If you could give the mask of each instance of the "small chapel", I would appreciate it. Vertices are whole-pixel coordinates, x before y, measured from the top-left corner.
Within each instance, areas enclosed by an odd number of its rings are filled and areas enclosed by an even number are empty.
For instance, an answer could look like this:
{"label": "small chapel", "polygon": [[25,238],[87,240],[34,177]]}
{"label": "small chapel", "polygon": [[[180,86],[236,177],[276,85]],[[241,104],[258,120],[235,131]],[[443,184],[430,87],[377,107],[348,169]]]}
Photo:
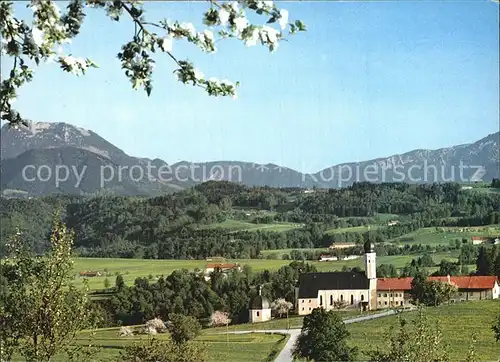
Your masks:
{"label": "small chapel", "polygon": [[253,300],[250,306],[249,315],[249,322],[251,323],[262,322],[266,321],[271,320],[271,304],[267,299],[262,296],[262,285],[259,288],[259,293]]}

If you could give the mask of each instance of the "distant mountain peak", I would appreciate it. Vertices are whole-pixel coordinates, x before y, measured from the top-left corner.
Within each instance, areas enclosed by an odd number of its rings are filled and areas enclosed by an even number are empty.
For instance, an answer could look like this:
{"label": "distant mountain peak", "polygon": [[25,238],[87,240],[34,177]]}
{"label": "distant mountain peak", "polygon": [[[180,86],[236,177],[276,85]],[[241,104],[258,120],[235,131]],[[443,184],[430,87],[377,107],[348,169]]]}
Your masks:
{"label": "distant mountain peak", "polygon": [[[185,188],[210,180],[223,180],[246,184],[250,186],[338,188],[362,181],[375,182],[407,182],[411,183],[452,181],[463,182],[473,182],[479,177],[487,181],[500,176],[498,168],[500,133],[496,132],[472,143],[432,150],[428,149],[419,149],[386,157],[380,157],[365,161],[346,163],[335,165],[312,174],[305,174],[289,168],[272,163],[261,163],[223,160],[206,162],[193,162],[185,160],[169,165],[164,160],[132,157],[128,155],[93,131],[62,122],[29,122],[29,127],[14,129],[6,125],[1,128],[2,189],[16,189],[28,191],[34,195],[62,192],[50,187],[42,182],[39,186],[23,182],[20,173],[26,165],[38,165],[42,163],[54,168],[59,165],[87,167],[89,177],[80,189],[66,188],[67,192],[102,192],[101,188],[95,185],[92,180],[97,179],[104,166],[108,170],[112,167],[116,175],[120,175],[120,168],[124,169],[123,182],[114,180],[105,185],[110,189],[130,195],[139,192],[150,195],[162,193],[166,190]],[[136,181],[137,174],[130,174],[131,169],[153,173]],[[460,168],[463,164],[468,168],[464,174],[467,180],[458,179],[462,174]],[[431,166],[430,173],[424,170],[426,166]],[[480,168],[484,171],[478,176],[477,172]],[[434,169],[440,175],[434,176]],[[31,192],[26,187],[33,187]],[[399,170],[404,174],[402,179]],[[416,181],[412,177],[421,179]],[[454,174],[450,175],[452,169]]]}

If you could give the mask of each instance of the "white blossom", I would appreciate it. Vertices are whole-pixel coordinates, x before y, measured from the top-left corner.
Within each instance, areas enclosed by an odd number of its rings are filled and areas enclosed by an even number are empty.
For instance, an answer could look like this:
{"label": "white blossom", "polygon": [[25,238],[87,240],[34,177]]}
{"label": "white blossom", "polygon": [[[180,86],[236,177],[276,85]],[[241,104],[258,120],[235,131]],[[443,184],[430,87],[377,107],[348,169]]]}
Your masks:
{"label": "white blossom", "polygon": [[150,328],[155,330],[157,333],[161,333],[165,331],[166,330],[166,326],[164,322],[161,319],[157,318],[153,318],[155,319],[148,320],[146,323],[146,328]]}
{"label": "white blossom", "polygon": [[278,40],[278,36],[279,32],[275,29],[271,27],[267,26],[263,26],[261,34],[262,37],[262,35],[266,37],[267,37],[267,41],[272,44],[273,44],[277,43]]}
{"label": "white blossom", "polygon": [[272,9],[274,5],[274,2],[272,1],[262,1],[264,5],[264,7],[268,9]]}
{"label": "white blossom", "polygon": [[196,30],[193,24],[191,23],[181,23],[180,26],[181,29],[188,31],[189,36],[194,37],[196,34]]}
{"label": "white blossom", "polygon": [[248,46],[254,46],[256,45],[259,38],[259,29],[257,28],[253,28],[252,32],[245,40],[245,45]]}
{"label": "white blossom", "polygon": [[196,69],[194,69],[194,75],[197,80],[201,80],[204,79],[204,75],[200,70]]}
{"label": "white blossom", "polygon": [[214,39],[214,35],[213,32],[207,29],[203,31],[205,32],[203,33],[206,41],[212,41]]}
{"label": "white blossom", "polygon": [[234,25],[235,25],[238,32],[240,33],[247,27],[248,23],[247,19],[244,17],[239,17],[234,19]]}
{"label": "white blossom", "polygon": [[67,57],[62,57],[63,62],[70,67],[72,67],[76,65],[77,59],[72,56],[65,56]]}
{"label": "white blossom", "polygon": [[0,40],[1,55],[5,55],[7,52],[6,50],[8,42],[5,38],[2,37]]}
{"label": "white blossom", "polygon": [[166,52],[171,52],[172,50],[173,44],[173,40],[171,36],[166,36],[162,38],[161,45],[160,45],[162,50]]}
{"label": "white blossom", "polygon": [[32,33],[33,39],[35,43],[38,47],[41,47],[43,45],[44,41],[44,32],[35,26],[32,29]]}
{"label": "white blossom", "polygon": [[280,11],[280,15],[279,24],[281,28],[281,29],[285,29],[288,23],[288,19],[289,15],[288,11],[284,9],[281,9]]}
{"label": "white blossom", "polygon": [[132,336],[134,335],[133,330],[128,326],[122,326],[119,331],[118,335],[121,337],[125,337]]}
{"label": "white blossom", "polygon": [[234,12],[238,12],[239,8],[239,5],[237,1],[231,1],[228,3],[230,7],[231,7]]}
{"label": "white blossom", "polygon": [[212,313],[210,323],[211,326],[218,326],[227,325],[232,321],[229,317],[228,313],[220,311],[216,311]]}
{"label": "white blossom", "polygon": [[223,26],[227,24],[229,20],[230,14],[228,11],[223,8],[221,8],[218,13],[219,24]]}

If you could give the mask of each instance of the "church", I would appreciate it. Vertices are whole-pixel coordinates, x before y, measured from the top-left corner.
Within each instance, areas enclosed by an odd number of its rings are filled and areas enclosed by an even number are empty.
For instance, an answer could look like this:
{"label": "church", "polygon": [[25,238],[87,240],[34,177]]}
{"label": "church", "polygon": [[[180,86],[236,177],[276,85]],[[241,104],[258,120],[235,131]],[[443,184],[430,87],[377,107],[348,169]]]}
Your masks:
{"label": "church", "polygon": [[303,315],[310,314],[314,308],[322,307],[328,310],[336,309],[339,303],[347,307],[358,308],[365,310],[376,309],[377,303],[376,252],[375,254],[374,244],[367,244],[365,247],[364,262],[365,266],[365,272],[328,272],[306,273],[299,276],[299,285],[296,291],[296,309],[299,315]]}
{"label": "church", "polygon": [[[296,292],[296,310],[299,315],[306,315],[311,313],[313,309],[321,307],[327,310],[334,310],[346,308],[355,308],[363,310],[369,310],[410,306],[411,302],[410,293],[412,278],[385,278],[377,279],[376,272],[376,256],[374,243],[366,243],[364,253],[364,272],[327,272],[307,273],[300,275]],[[462,302],[470,300],[493,299],[500,299],[500,282],[496,276],[464,276],[454,277],[446,276],[444,277],[429,277],[428,280],[438,280],[452,284],[457,287],[457,292],[452,297],[449,303]]]}

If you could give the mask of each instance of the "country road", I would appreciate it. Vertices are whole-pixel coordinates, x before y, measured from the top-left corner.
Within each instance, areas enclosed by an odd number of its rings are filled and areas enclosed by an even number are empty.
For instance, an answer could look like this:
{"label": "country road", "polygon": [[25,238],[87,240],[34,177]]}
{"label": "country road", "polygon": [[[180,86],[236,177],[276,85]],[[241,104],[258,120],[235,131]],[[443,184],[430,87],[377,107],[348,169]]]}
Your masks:
{"label": "country road", "polygon": [[[274,362],[292,362],[292,353],[293,347],[300,333],[301,329],[297,328],[298,329],[289,329],[265,330],[243,331],[238,331],[228,332],[231,334],[237,334],[260,333],[272,333],[289,334],[290,337],[278,356],[277,357]],[[393,310],[388,311],[344,320],[344,323],[347,324],[355,323],[379,318],[389,316],[397,313]]]}

